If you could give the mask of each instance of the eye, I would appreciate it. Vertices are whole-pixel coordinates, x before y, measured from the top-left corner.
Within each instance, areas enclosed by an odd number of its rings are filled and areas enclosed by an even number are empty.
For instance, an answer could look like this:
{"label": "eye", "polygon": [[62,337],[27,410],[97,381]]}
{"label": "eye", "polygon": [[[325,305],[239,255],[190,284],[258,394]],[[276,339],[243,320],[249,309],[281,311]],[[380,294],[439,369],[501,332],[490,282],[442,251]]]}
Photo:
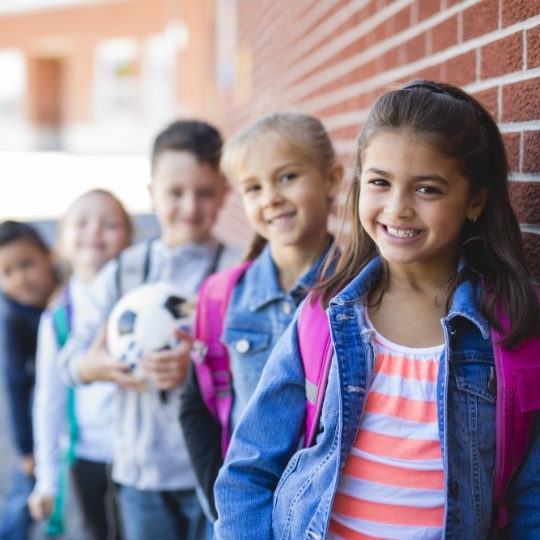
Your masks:
{"label": "eye", "polygon": [[417,192],[418,191],[423,194],[430,195],[434,195],[441,194],[441,191],[437,188],[436,188],[432,186],[426,185],[425,186],[421,186],[417,188]]}
{"label": "eye", "polygon": [[294,172],[288,172],[281,175],[280,174],[279,181],[282,183],[286,183],[290,182],[296,178],[298,177],[298,173]]}
{"label": "eye", "polygon": [[382,178],[372,178],[367,181],[368,184],[377,187],[386,187],[390,185],[388,181]]}
{"label": "eye", "polygon": [[259,184],[252,183],[254,184],[249,184],[244,186],[243,192],[247,194],[252,193],[254,193],[260,190],[261,188]]}
{"label": "eye", "polygon": [[215,193],[213,189],[202,189],[197,192],[197,194],[199,198],[208,199],[212,199],[215,197]]}

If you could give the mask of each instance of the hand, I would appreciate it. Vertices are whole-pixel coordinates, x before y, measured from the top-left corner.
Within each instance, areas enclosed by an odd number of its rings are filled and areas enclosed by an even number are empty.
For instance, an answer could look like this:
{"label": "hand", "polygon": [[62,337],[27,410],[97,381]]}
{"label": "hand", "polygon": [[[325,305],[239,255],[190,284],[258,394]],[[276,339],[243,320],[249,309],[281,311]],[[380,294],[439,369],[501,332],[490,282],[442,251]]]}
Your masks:
{"label": "hand", "polygon": [[34,490],[30,495],[27,502],[29,510],[31,516],[34,520],[39,521],[44,519],[51,515],[54,507],[54,497],[50,496],[43,495],[39,493]]}
{"label": "hand", "polygon": [[146,390],[147,387],[144,381],[131,375],[129,365],[115,359],[109,355],[106,349],[106,327],[103,326],[85,355],[82,356],[78,361],[77,367],[81,380],[88,383],[95,381],[111,381],[116,383],[121,386],[141,391]]}
{"label": "hand", "polygon": [[190,333],[182,330],[176,330],[175,333],[180,340],[179,345],[172,349],[150,353],[146,353],[141,360],[141,365],[148,378],[152,380],[155,386],[160,390],[168,390],[181,384],[185,379],[187,375],[190,361],[190,355],[192,344],[192,339]]}
{"label": "hand", "polygon": [[28,454],[23,456],[19,460],[19,466],[24,474],[28,477],[33,476],[35,464],[35,462],[33,454]]}

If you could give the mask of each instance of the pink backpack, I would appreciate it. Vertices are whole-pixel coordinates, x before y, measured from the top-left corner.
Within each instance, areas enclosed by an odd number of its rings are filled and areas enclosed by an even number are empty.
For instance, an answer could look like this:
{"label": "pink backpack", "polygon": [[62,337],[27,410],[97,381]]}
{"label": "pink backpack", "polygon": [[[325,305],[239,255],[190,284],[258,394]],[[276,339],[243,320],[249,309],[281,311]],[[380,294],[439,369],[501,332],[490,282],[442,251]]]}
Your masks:
{"label": "pink backpack", "polygon": [[[497,378],[496,429],[496,455],[493,502],[498,511],[494,525],[499,530],[507,524],[508,518],[504,505],[504,494],[511,478],[519,466],[527,448],[528,439],[536,411],[540,410],[540,339],[536,337],[526,341],[518,348],[511,351],[502,348],[499,343],[502,336],[497,330],[491,328]],[[220,341],[227,307],[237,281],[250,265],[249,261],[239,266],[211,276],[201,286],[194,330],[194,347],[192,355],[202,397],[207,407],[222,428],[222,450],[224,456],[230,443],[229,422],[233,396],[227,349]],[[312,446],[316,437],[333,351],[327,315],[318,302],[313,302],[311,293],[303,304],[298,321],[298,332],[299,346],[306,379],[306,420],[305,447]],[[506,331],[509,325],[506,317],[502,316],[501,323]]]}

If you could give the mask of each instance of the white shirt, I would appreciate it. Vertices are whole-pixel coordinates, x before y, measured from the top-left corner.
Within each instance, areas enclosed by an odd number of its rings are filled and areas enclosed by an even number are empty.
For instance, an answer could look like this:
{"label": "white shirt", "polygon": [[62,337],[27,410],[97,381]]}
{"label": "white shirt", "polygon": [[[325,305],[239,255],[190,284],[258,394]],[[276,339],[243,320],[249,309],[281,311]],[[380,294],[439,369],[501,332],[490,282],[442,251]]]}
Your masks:
{"label": "white shirt", "polygon": [[[33,417],[36,488],[39,493],[49,496],[56,496],[61,454],[67,443],[67,387],[61,380],[57,365],[59,347],[51,310],[45,310],[40,321],[36,359],[36,378]],[[114,410],[113,399],[115,387],[112,383],[97,382],[89,385],[77,387],[75,394],[75,411],[79,433],[76,446],[76,456],[93,462],[106,463],[112,459],[112,438],[114,422]],[[69,280],[69,295],[72,308],[72,324],[82,317],[89,302],[91,286],[80,281],[75,276]]]}

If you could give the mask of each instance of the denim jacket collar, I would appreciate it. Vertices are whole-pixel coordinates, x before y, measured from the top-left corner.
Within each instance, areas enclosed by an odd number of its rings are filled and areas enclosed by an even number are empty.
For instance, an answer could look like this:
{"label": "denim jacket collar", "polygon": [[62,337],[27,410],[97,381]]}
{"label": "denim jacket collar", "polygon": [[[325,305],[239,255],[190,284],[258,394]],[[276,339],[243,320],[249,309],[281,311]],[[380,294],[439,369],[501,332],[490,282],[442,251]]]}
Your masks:
{"label": "denim jacket collar", "polygon": [[[256,311],[268,303],[282,299],[288,296],[292,297],[297,305],[305,295],[305,291],[314,285],[319,277],[319,273],[328,252],[334,241],[330,235],[327,247],[312,266],[309,271],[299,278],[292,289],[286,293],[281,290],[277,276],[276,268],[271,253],[269,244],[266,245],[261,253],[248,270],[250,274],[250,279],[246,283],[246,292],[251,299],[249,305],[250,311]],[[264,284],[263,288],[260,284]]]}
{"label": "denim jacket collar", "polygon": [[[476,325],[484,338],[489,337],[489,326],[487,320],[480,312],[481,285],[479,281],[472,283],[468,280],[459,285],[456,289],[450,310],[448,314],[445,318],[450,322],[457,317],[462,317],[467,319]],[[375,257],[364,268],[339,294],[330,301],[330,305],[341,305],[359,303],[368,293],[376,279],[378,278],[382,269],[382,265],[380,257]],[[462,269],[465,263],[461,258],[458,269]]]}

